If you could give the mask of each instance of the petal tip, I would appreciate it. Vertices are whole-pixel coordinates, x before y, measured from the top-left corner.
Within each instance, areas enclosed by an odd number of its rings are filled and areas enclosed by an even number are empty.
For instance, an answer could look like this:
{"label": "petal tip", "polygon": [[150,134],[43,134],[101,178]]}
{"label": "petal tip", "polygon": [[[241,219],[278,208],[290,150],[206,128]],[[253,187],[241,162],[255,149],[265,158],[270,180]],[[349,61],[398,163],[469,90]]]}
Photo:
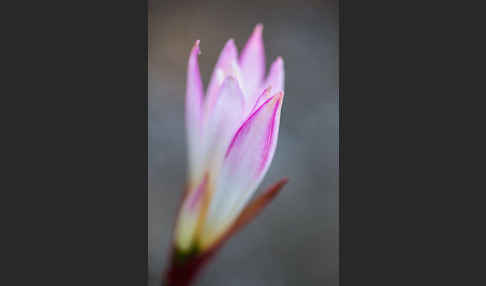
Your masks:
{"label": "petal tip", "polygon": [[284,95],[283,91],[281,91],[279,92],[273,96],[273,100],[277,101],[281,101]]}
{"label": "petal tip", "polygon": [[223,51],[230,49],[234,51],[236,54],[237,50],[236,45],[234,39],[232,38],[230,38],[226,43],[223,49]]}
{"label": "petal tip", "polygon": [[259,23],[254,28],[252,33],[250,37],[250,39],[253,39],[253,41],[258,40],[258,41],[262,40],[263,28],[263,24]]}
{"label": "petal tip", "polygon": [[254,33],[257,34],[261,34],[263,30],[263,26],[264,27],[262,23],[258,23],[258,25],[257,23],[254,29]]}
{"label": "petal tip", "polygon": [[269,105],[275,106],[276,104],[280,104],[283,97],[283,92],[279,92],[265,100],[258,108],[255,112],[255,113],[259,110],[265,106],[271,106]]}
{"label": "petal tip", "polygon": [[196,40],[194,44],[192,49],[194,53],[195,52],[198,55],[202,54],[201,53],[199,43],[200,45],[200,40]]}

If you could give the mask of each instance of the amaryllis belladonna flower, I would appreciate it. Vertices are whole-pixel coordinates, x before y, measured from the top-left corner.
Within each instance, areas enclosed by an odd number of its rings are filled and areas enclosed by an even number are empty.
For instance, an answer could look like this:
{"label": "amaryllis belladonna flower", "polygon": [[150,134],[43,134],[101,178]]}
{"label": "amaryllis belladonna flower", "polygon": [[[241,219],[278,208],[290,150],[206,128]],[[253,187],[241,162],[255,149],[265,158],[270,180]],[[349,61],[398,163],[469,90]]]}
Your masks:
{"label": "amaryllis belladonna flower", "polygon": [[279,57],[272,63],[268,76],[265,77],[265,55],[262,36],[262,25],[257,25],[239,57],[234,41],[230,39],[223,48],[215,67],[205,94],[198,67],[199,41],[195,43],[190,53],[188,66],[186,100],[186,124],[189,154],[189,174],[187,190],[175,225],[172,263],[166,280],[169,285],[188,285],[200,267],[228,237],[254,217],[276,194],[285,183],[286,179],[280,181],[255,199],[250,201],[268,169],[276,150],[284,89],[284,73],[283,60]]}

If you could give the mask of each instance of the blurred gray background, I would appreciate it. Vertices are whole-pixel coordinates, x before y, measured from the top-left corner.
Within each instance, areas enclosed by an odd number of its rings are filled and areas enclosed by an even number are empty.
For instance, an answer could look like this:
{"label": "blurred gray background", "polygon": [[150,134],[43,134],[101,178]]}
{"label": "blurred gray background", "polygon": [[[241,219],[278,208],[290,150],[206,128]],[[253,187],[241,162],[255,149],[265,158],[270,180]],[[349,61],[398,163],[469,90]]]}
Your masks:
{"label": "blurred gray background", "polygon": [[278,146],[273,162],[261,186],[260,190],[287,176],[290,181],[273,202],[249,225],[229,241],[203,272],[196,285],[228,286],[319,285],[338,286],[338,52],[338,1],[291,1],[279,0],[257,1],[167,1],[151,0],[149,4],[148,26],[149,30],[149,92],[148,123],[149,131],[148,266],[149,286],[160,286],[162,269],[166,266],[173,224],[186,176],[186,158],[184,120],[184,103],[186,68],[189,52],[196,39],[200,39],[201,54],[199,60],[203,80],[206,86],[219,53],[229,38],[234,38],[240,51],[256,24],[264,23],[263,33],[268,67],[277,56],[282,56],[285,63],[286,80]]}

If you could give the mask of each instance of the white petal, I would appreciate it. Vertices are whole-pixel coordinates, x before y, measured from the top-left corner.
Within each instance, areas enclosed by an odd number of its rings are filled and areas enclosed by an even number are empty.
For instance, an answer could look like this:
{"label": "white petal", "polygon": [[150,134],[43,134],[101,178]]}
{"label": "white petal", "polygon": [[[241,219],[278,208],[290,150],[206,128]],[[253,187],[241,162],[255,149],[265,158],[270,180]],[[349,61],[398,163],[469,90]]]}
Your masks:
{"label": "white petal", "polygon": [[190,181],[192,183],[198,180],[202,174],[202,165],[199,139],[201,138],[202,118],[203,85],[201,80],[197,56],[200,52],[199,47],[199,39],[193,47],[190,54],[188,65],[188,69],[186,87],[186,93],[185,114],[187,138],[188,143],[189,163]]}
{"label": "white petal", "polygon": [[239,61],[243,77],[245,90],[250,98],[250,101],[254,101],[259,94],[259,88],[262,83],[265,72],[265,54],[262,35],[263,25],[259,24],[258,23],[243,50]]}
{"label": "white petal", "polygon": [[207,177],[206,175],[200,184],[196,187],[189,191],[183,202],[178,216],[177,223],[174,234],[175,234],[175,241],[179,250],[184,251],[188,251],[194,245],[196,232],[200,223],[200,217],[202,210],[206,207],[204,204],[204,198],[208,189],[207,186]]}
{"label": "white petal", "polygon": [[214,106],[217,96],[225,78],[230,75],[237,78],[234,69],[234,65],[237,61],[238,53],[233,39],[229,39],[225,46],[221,52],[217,62],[214,68],[213,74],[209,83],[207,91],[207,96],[205,101],[206,111],[207,114],[211,113],[210,109]]}
{"label": "white petal", "polygon": [[247,119],[236,132],[226,152],[221,172],[215,184],[201,240],[203,248],[208,246],[218,238],[231,223],[245,205],[260,183],[269,166],[274,154],[277,142],[282,98],[283,94],[279,93],[268,100],[251,115]]}
{"label": "white petal", "polygon": [[224,81],[215,98],[215,103],[207,117],[204,129],[204,152],[206,156],[205,164],[211,171],[211,177],[214,178],[220,168],[224,157],[225,151],[230,142],[232,136],[240,125],[244,118],[245,104],[245,99],[236,79],[229,75]]}
{"label": "white petal", "polygon": [[278,57],[271,66],[269,74],[262,87],[263,89],[269,87],[271,87],[274,92],[284,92],[284,63],[282,58]]}
{"label": "white petal", "polygon": [[274,62],[271,67],[270,72],[264,84],[260,88],[260,93],[252,110],[254,110],[263,104],[267,100],[271,97],[270,90],[274,93],[280,92],[284,92],[284,67],[282,58],[278,57]]}

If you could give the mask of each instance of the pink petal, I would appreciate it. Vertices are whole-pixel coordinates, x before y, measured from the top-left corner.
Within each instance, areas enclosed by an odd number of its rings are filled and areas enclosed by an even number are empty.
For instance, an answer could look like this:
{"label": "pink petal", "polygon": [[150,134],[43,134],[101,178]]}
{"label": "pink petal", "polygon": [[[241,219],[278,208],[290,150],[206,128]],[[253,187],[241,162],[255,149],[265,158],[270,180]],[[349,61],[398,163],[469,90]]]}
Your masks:
{"label": "pink petal", "polygon": [[223,160],[226,149],[233,135],[243,119],[245,108],[245,101],[243,93],[236,79],[229,75],[224,81],[216,96],[214,105],[207,117],[206,125],[204,130],[205,146],[204,152],[207,154],[207,160],[212,170],[219,169]]}
{"label": "pink petal", "polygon": [[239,128],[234,135],[226,152],[222,168],[218,180],[215,184],[214,191],[208,213],[205,229],[208,239],[203,241],[203,245],[210,245],[214,239],[218,237],[231,223],[236,217],[259,185],[271,162],[276,148],[278,134],[280,115],[283,93],[279,93],[269,99],[263,104],[251,115],[247,119]]}
{"label": "pink petal", "polygon": [[271,87],[274,92],[284,92],[284,63],[282,58],[278,57],[273,63],[271,66],[269,74],[265,82],[262,87],[262,88],[266,88]]}
{"label": "pink petal", "polygon": [[269,75],[260,89],[261,90],[260,95],[256,100],[253,110],[254,110],[263,104],[271,96],[270,89],[274,92],[284,92],[284,67],[282,58],[278,57],[274,62],[271,67]]}
{"label": "pink petal", "polygon": [[251,111],[253,112],[271,97],[271,90],[272,90],[271,86],[269,86],[262,91],[260,95],[257,99]]}
{"label": "pink petal", "polygon": [[206,104],[208,108],[211,108],[214,104],[219,89],[226,75],[232,74],[232,68],[233,62],[237,62],[238,52],[233,39],[228,40],[220,54],[219,58],[214,68],[212,76],[208,86],[207,93]]}
{"label": "pink petal", "polygon": [[201,128],[202,109],[203,91],[203,87],[200,75],[198,61],[197,57],[200,52],[199,45],[200,40],[197,40],[191,51],[188,64],[188,69],[186,87],[186,101],[185,106],[186,126],[189,154],[189,160],[191,181],[195,181],[200,172],[200,160],[198,157],[198,140],[200,136]]}
{"label": "pink petal", "polygon": [[245,82],[245,89],[253,101],[259,95],[257,90],[260,86],[263,80],[265,72],[265,54],[262,36],[263,24],[258,24],[255,28],[253,32],[245,46],[242,52],[240,59],[240,66],[243,74],[243,78]]}
{"label": "pink petal", "polygon": [[258,179],[263,177],[262,171],[264,171],[269,164],[273,155],[277,140],[281,106],[283,93],[281,92],[270,98],[264,103],[244,122],[235,135],[230,144],[225,155],[225,167],[232,173],[239,172],[243,172],[247,175],[251,175],[251,179]]}

